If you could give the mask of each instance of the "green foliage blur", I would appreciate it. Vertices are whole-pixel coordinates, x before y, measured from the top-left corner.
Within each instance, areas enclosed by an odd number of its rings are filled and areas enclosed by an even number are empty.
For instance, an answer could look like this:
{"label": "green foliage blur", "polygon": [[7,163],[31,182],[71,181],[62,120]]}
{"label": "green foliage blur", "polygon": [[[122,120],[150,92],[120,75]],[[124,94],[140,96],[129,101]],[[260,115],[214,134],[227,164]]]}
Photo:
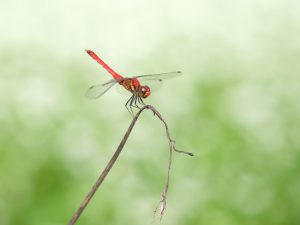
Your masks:
{"label": "green foliage blur", "polygon": [[195,153],[194,158],[175,153],[172,169],[166,212],[161,222],[153,211],[161,199],[161,193],[166,180],[168,156],[168,145],[163,124],[149,112],[142,114],[116,164],[77,223],[89,225],[98,224],[124,225],[147,224],[186,225],[211,224],[215,225],[300,224],[300,62],[300,2],[292,0],[240,1],[193,0],[181,1],[139,1],[135,0],[115,1],[33,1],[2,0],[0,4],[0,167],[0,225],[59,225],[66,224],[96,180],[115,150],[129,125],[131,118],[124,105],[128,98],[112,89],[97,101],[89,100],[83,96],[89,86],[109,80],[111,76],[85,53],[83,49],[92,49],[117,71],[125,76],[182,70],[183,76],[165,81],[161,89],[154,92],[145,102],[156,107],[168,123],[178,148]]}

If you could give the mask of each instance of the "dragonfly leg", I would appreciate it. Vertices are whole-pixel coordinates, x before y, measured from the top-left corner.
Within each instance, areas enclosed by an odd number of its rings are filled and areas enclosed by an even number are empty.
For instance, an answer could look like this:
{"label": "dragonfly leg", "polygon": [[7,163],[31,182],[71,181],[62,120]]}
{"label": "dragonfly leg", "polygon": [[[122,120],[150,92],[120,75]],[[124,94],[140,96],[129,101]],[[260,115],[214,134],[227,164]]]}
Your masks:
{"label": "dragonfly leg", "polygon": [[145,105],[145,104],[140,96],[138,96],[138,102],[143,105]]}
{"label": "dragonfly leg", "polygon": [[130,106],[133,107],[140,109],[140,108],[136,103],[138,95],[134,95],[134,96],[130,103]]}
{"label": "dragonfly leg", "polygon": [[[134,116],[134,114],[130,104],[131,104],[132,100],[134,96],[133,94],[128,100],[125,105],[126,108],[131,115]],[[129,107],[128,105],[129,103]]]}
{"label": "dragonfly leg", "polygon": [[133,95],[133,97],[130,102],[129,104],[132,111],[133,111],[132,108],[132,107],[139,108],[136,104],[133,103],[136,101],[136,96],[138,95]]}
{"label": "dragonfly leg", "polygon": [[[140,109],[136,104],[136,102],[135,104],[137,96],[135,93],[132,97],[131,102],[130,100],[129,106],[132,112],[133,112],[132,106],[133,107]],[[134,116],[134,113],[133,114]]]}
{"label": "dragonfly leg", "polygon": [[[135,108],[136,106],[138,109],[142,109],[138,106],[137,101],[138,100],[139,100],[139,96],[137,95],[136,94],[134,101]],[[138,102],[139,102],[139,101],[138,101]]]}
{"label": "dragonfly leg", "polygon": [[140,97],[138,97],[138,103],[141,104],[142,104],[140,100]]}

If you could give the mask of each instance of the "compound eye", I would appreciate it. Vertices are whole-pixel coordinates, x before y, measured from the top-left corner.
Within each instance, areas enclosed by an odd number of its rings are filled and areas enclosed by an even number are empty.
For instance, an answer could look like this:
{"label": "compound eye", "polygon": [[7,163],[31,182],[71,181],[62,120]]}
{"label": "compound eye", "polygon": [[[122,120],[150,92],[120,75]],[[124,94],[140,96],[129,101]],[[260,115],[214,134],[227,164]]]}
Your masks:
{"label": "compound eye", "polygon": [[141,89],[142,93],[146,94],[145,93],[149,90],[147,88],[143,87],[142,86],[142,91]]}

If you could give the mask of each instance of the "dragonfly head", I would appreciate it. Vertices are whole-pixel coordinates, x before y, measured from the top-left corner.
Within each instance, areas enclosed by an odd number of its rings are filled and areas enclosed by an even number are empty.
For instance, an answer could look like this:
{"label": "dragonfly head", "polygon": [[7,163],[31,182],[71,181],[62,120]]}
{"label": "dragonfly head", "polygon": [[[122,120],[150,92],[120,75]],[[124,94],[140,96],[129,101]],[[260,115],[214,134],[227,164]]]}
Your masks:
{"label": "dragonfly head", "polygon": [[140,96],[143,98],[147,98],[151,93],[149,86],[145,85],[146,86],[141,86]]}

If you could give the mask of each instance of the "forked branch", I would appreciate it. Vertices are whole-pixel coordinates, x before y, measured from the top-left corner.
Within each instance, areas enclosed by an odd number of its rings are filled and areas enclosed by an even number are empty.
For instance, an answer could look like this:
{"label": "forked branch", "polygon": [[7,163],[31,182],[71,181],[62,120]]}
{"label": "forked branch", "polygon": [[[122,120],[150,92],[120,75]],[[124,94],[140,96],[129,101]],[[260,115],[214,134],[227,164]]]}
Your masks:
{"label": "forked branch", "polygon": [[167,180],[164,188],[162,193],[162,197],[160,211],[160,215],[162,216],[166,208],[166,198],[168,190],[169,183],[170,173],[172,162],[172,154],[173,150],[179,153],[183,153],[192,156],[194,155],[192,153],[183,151],[176,149],[175,145],[175,141],[171,138],[169,130],[167,124],[164,120],[160,114],[153,106],[149,105],[144,105],[146,106],[142,107],[134,117],[131,123],[119,145],[117,149],[105,168],[90,191],[84,199],[80,206],[73,215],[71,219],[67,225],[74,225],[94,195],[97,190],[100,186],[105,178],[108,174],[116,161],[124,146],[137,120],[142,112],[146,109],[150,110],[164,123],[169,144],[169,148],[170,152],[169,159],[167,175]]}

